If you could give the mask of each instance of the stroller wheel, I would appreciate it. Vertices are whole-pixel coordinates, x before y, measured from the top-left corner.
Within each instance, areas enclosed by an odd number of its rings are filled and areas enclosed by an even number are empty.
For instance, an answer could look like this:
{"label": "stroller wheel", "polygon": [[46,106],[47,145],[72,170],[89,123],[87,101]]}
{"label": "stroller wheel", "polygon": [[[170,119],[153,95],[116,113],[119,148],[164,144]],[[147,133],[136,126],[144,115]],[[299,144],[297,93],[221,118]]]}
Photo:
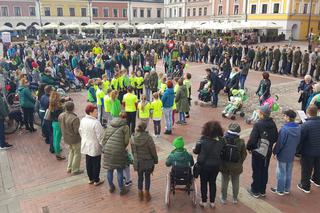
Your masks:
{"label": "stroller wheel", "polygon": [[242,119],[245,115],[245,113],[244,112],[240,112],[240,117],[242,117]]}
{"label": "stroller wheel", "polygon": [[234,116],[233,114],[230,118],[232,119],[230,120],[235,120],[236,118],[235,114]]}

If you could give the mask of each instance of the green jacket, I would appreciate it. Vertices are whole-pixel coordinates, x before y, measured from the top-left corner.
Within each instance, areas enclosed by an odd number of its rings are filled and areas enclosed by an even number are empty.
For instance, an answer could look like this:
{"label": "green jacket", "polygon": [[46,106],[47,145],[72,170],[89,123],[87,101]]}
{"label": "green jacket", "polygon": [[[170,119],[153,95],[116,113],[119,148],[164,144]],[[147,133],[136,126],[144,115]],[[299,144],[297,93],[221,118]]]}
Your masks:
{"label": "green jacket", "polygon": [[42,74],[41,77],[40,81],[42,81],[40,82],[48,85],[52,85],[52,86],[56,85],[56,83],[54,79],[52,77],[45,74]]}
{"label": "green jacket", "polygon": [[105,131],[104,136],[102,143],[103,149],[102,147],[103,159],[103,168],[108,169],[106,170],[124,168],[127,166],[127,153],[126,148],[129,142],[129,128],[125,119],[117,118],[116,118],[112,120],[110,124]]}
{"label": "green jacket", "polygon": [[153,139],[148,132],[138,132],[134,134],[133,139],[131,142],[131,148],[133,155],[134,159],[133,164],[135,170],[137,171],[139,170],[138,166],[140,161],[149,160],[153,160],[154,164],[158,164],[158,158],[155,145]]}
{"label": "green jacket", "polygon": [[19,100],[21,107],[26,108],[34,108],[35,103],[36,101],[33,97],[29,88],[28,87],[20,86],[18,89]]}
{"label": "green jacket", "polygon": [[174,165],[180,167],[190,167],[194,165],[194,161],[192,155],[187,152],[186,149],[174,149],[169,155],[166,161],[166,166],[169,167]]}
{"label": "green jacket", "polygon": [[179,112],[185,112],[185,113],[190,111],[190,109],[188,101],[188,94],[187,89],[185,85],[182,85],[181,87],[180,85],[176,95],[175,100],[178,113]]}
{"label": "green jacket", "polygon": [[238,175],[242,173],[243,171],[243,163],[246,158],[247,154],[246,150],[246,146],[244,140],[238,137],[234,139],[236,140],[235,141],[239,151],[240,151],[241,160],[238,162],[237,163],[229,162],[222,161],[221,171],[223,174]]}
{"label": "green jacket", "polygon": [[110,109],[110,113],[112,117],[119,117],[119,116],[121,112],[121,104],[119,100],[120,99],[115,99],[113,102],[111,99]]}
{"label": "green jacket", "polygon": [[6,117],[7,117],[9,113],[9,109],[7,103],[5,102],[3,97],[0,97],[0,120],[4,120],[5,118]]}

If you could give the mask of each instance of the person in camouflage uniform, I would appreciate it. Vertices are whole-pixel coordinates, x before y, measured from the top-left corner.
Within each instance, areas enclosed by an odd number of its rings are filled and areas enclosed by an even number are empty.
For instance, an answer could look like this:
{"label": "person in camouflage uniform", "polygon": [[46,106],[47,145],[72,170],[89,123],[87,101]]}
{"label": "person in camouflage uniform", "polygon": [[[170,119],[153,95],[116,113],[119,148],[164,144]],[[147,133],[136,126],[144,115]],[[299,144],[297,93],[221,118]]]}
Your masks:
{"label": "person in camouflage uniform", "polygon": [[243,51],[243,47],[239,44],[237,50],[237,66],[239,66],[241,62],[242,58]]}
{"label": "person in camouflage uniform", "polygon": [[248,51],[248,56],[250,64],[250,68],[252,69],[253,68],[253,64],[255,57],[256,54],[254,49],[252,45],[251,47]]}
{"label": "person in camouflage uniform", "polygon": [[287,54],[287,65],[285,70],[285,74],[291,74],[291,70],[293,61],[293,50],[290,48],[289,47]]}
{"label": "person in camouflage uniform", "polygon": [[255,53],[254,67],[257,72],[259,70],[259,66],[261,62],[261,47],[257,47],[256,54]]}
{"label": "person in camouflage uniform", "polygon": [[300,65],[302,61],[302,52],[300,51],[300,47],[297,47],[297,50],[294,52],[293,57],[293,73],[292,73],[294,77],[297,77],[298,76],[298,72]]}
{"label": "person in camouflage uniform", "polygon": [[266,71],[271,71],[271,68],[274,56],[273,53],[273,47],[269,48],[267,55],[267,60]]}
{"label": "person in camouflage uniform", "polygon": [[310,71],[310,75],[313,79],[314,75],[314,72],[316,68],[316,62],[318,54],[318,50],[317,49],[313,52],[312,52],[310,57],[311,63]]}
{"label": "person in camouflage uniform", "polygon": [[280,74],[286,74],[287,64],[288,63],[287,58],[287,50],[285,46],[282,50],[281,55],[282,63],[281,67]]}
{"label": "person in camouflage uniform", "polygon": [[300,71],[301,71],[300,74],[301,77],[303,77],[307,74],[309,66],[309,54],[307,50],[305,50],[305,51],[302,58],[302,67]]}
{"label": "person in camouflage uniform", "polygon": [[320,73],[320,56],[318,53],[316,61],[316,71],[315,78],[318,82],[319,81]]}
{"label": "person in camouflage uniform", "polygon": [[274,50],[273,55],[274,56],[273,59],[272,72],[274,73],[278,73],[279,71],[279,65],[281,57],[280,46],[276,46],[278,47]]}
{"label": "person in camouflage uniform", "polygon": [[261,57],[261,61],[259,70],[261,71],[265,71],[266,59],[267,55],[266,51],[266,47],[264,47],[262,48]]}

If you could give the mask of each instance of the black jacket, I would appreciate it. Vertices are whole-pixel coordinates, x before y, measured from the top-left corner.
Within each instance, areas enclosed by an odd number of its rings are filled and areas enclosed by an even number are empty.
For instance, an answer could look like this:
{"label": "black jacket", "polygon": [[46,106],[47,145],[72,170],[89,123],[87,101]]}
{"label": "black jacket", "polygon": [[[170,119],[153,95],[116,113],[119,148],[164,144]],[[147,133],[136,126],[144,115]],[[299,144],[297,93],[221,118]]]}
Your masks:
{"label": "black jacket", "polygon": [[313,157],[320,157],[320,117],[319,116],[315,117],[308,118],[306,122],[301,125],[301,138],[299,148],[302,155]]}
{"label": "black jacket", "polygon": [[218,76],[215,72],[211,72],[209,76],[209,78],[211,82],[211,88],[213,91],[214,92],[217,94],[223,89],[224,85],[221,79],[220,80]]}
{"label": "black jacket", "polygon": [[201,166],[203,168],[207,168],[209,169],[215,167],[220,167],[222,162],[221,159],[221,152],[225,144],[224,140],[222,138],[220,139],[213,139],[205,137],[201,137],[199,141],[197,143],[193,152],[198,155],[197,160],[197,161]]}
{"label": "black jacket", "polygon": [[263,132],[266,132],[268,136],[267,138],[269,141],[270,142],[269,147],[268,157],[271,157],[272,150],[273,144],[277,142],[278,138],[278,131],[276,125],[273,120],[272,118],[265,118],[267,119],[262,119],[255,123],[251,132],[247,145],[247,150],[252,151],[257,148],[258,148],[259,139],[261,139],[261,136]]}
{"label": "black jacket", "polygon": [[260,83],[256,92],[256,94],[260,96],[264,96],[266,98],[270,97],[271,93],[270,95],[271,81],[269,79],[265,80],[267,79],[262,79],[260,82]]}

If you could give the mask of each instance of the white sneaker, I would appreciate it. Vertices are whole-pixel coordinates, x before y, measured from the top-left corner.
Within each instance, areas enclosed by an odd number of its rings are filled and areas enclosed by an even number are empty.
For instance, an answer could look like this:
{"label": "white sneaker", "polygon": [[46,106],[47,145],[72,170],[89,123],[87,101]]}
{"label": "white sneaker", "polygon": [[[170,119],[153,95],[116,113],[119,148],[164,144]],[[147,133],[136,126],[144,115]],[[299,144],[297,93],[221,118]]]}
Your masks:
{"label": "white sneaker", "polygon": [[237,204],[238,203],[238,199],[237,198],[233,198],[233,204]]}
{"label": "white sneaker", "polygon": [[201,200],[199,203],[199,205],[200,207],[205,208],[207,204],[202,202]]}
{"label": "white sneaker", "polygon": [[215,208],[215,203],[210,203],[210,207],[213,208]]}

